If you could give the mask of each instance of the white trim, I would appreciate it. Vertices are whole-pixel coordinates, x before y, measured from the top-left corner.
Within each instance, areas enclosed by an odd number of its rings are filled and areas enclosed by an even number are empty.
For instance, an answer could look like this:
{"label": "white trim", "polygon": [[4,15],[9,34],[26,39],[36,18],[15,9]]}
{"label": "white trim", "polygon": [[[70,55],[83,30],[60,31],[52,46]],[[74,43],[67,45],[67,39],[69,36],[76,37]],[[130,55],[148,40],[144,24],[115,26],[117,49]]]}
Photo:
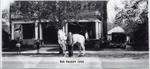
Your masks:
{"label": "white trim", "polygon": [[35,23],[35,21],[12,21],[12,24],[28,24]]}
{"label": "white trim", "polygon": [[[37,22],[39,23],[39,21],[37,20],[29,20],[31,21],[20,20],[16,21],[18,20],[14,21],[12,19],[12,23],[15,24],[29,24]],[[41,22],[51,22],[48,20],[41,20]]]}
{"label": "white trim", "polygon": [[[87,20],[69,20],[68,22],[102,22],[100,20],[96,19],[91,19]],[[67,21],[68,20],[64,20],[66,23]]]}

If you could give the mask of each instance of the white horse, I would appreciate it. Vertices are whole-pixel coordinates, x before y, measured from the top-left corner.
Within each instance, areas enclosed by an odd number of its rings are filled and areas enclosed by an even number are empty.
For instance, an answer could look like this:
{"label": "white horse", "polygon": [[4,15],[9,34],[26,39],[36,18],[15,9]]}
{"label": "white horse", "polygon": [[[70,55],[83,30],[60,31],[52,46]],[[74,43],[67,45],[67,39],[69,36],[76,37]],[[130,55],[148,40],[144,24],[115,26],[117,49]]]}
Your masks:
{"label": "white horse", "polygon": [[[72,35],[72,45],[71,43],[72,49],[74,45],[77,44],[79,48],[79,56],[84,55],[85,55],[85,37],[83,35],[77,34],[73,34],[70,32],[69,31],[69,35]],[[82,51],[84,52],[81,52]]]}
{"label": "white horse", "polygon": [[60,30],[59,28],[58,33],[58,42],[62,50],[63,55],[65,56],[66,54],[66,43],[67,37],[61,28]]}

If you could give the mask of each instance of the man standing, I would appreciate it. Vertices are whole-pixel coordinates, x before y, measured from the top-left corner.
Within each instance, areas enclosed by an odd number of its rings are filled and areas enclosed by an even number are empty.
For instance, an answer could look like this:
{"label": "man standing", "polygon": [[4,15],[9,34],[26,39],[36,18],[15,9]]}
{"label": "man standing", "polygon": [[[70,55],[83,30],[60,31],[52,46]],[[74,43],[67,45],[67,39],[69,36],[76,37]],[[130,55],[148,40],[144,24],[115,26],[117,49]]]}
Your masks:
{"label": "man standing", "polygon": [[69,54],[69,57],[73,56],[73,52],[72,39],[72,34],[73,33],[69,32],[67,41]]}

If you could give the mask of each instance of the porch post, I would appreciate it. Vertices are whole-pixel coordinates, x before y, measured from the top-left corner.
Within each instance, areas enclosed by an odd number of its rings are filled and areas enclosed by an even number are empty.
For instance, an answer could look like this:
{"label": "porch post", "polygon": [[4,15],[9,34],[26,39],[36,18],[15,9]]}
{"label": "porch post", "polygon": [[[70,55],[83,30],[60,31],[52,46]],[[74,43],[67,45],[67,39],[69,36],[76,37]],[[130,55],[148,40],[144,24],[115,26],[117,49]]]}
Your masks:
{"label": "porch post", "polygon": [[63,26],[63,32],[65,32],[65,26]]}
{"label": "porch post", "polygon": [[42,24],[40,22],[39,26],[40,32],[39,30],[40,36],[40,40],[44,39],[43,38],[42,35],[43,37],[42,30]]}
{"label": "porch post", "polygon": [[102,32],[102,25],[101,24],[103,23],[99,22],[98,26],[99,24],[99,38],[101,38]]}
{"label": "porch post", "polygon": [[66,28],[65,26],[66,31],[65,31],[67,35],[68,33],[68,23],[66,23]]}
{"label": "porch post", "polygon": [[98,39],[98,21],[95,21],[95,27],[96,39]]}
{"label": "porch post", "polygon": [[38,38],[38,22],[36,20],[35,25],[35,40],[39,39]]}
{"label": "porch post", "polygon": [[23,39],[23,26],[21,24],[21,39]]}
{"label": "porch post", "polygon": [[103,27],[104,29],[103,22],[102,20],[100,24],[101,26],[100,25],[101,29],[101,38],[104,38],[103,33],[103,29],[104,31]]}
{"label": "porch post", "polygon": [[11,39],[14,40],[14,24],[12,22],[11,27]]}

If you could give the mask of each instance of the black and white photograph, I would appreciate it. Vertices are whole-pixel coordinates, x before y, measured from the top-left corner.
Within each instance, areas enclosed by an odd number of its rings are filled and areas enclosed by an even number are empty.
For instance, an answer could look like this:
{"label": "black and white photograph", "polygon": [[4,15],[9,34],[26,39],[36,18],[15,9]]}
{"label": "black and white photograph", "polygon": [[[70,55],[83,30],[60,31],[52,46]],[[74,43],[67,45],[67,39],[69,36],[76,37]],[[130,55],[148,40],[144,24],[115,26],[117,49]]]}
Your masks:
{"label": "black and white photograph", "polygon": [[149,69],[149,31],[148,4],[148,0],[1,0],[0,5],[1,15],[1,34],[1,57],[0,57],[2,65],[1,66],[2,69]]}

